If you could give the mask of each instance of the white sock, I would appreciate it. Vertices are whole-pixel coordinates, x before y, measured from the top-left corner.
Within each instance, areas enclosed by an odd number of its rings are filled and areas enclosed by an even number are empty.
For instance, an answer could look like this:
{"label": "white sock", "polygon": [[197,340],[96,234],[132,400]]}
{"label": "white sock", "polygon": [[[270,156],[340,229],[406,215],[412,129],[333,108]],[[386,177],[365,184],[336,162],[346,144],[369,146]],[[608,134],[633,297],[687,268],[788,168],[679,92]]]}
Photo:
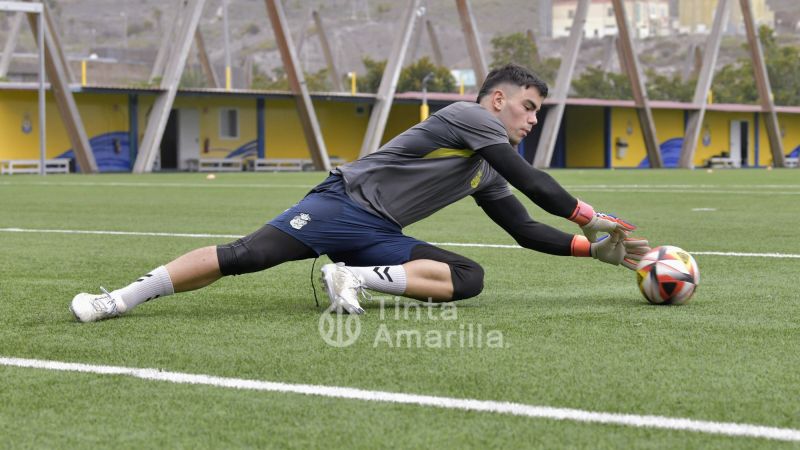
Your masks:
{"label": "white sock", "polygon": [[128,310],[142,303],[158,298],[174,294],[174,288],[168,272],[164,266],[160,266],[127,286],[110,293],[121,297]]}
{"label": "white sock", "polygon": [[377,266],[355,267],[347,266],[347,268],[364,279],[367,288],[381,292],[396,295],[401,295],[405,292],[407,283],[406,274],[405,270],[402,265],[396,265],[394,266]]}

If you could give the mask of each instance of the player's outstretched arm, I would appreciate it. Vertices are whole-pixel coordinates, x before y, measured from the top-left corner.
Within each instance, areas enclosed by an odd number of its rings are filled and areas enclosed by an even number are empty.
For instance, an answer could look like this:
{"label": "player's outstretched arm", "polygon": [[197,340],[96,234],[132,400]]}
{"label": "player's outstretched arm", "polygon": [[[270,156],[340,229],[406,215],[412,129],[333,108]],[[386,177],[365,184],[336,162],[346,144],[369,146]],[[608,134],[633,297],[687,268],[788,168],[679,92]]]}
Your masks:
{"label": "player's outstretched arm", "polygon": [[629,232],[635,230],[635,226],[624,220],[608,214],[596,212],[590,205],[577,199],[571,195],[554,179],[547,173],[534,168],[517,153],[510,144],[496,144],[475,151],[481,156],[502,176],[513,186],[523,193],[535,203],[549,213],[569,219],[579,225],[589,240],[595,243],[598,233],[610,233],[615,230]]}
{"label": "player's outstretched arm", "polygon": [[616,230],[596,243],[591,242],[584,236],[568,234],[547,225],[534,221],[520,201],[513,194],[497,200],[485,201],[478,200],[478,204],[490,218],[514,238],[519,245],[532,250],[555,255],[583,257],[591,257],[613,265],[622,265],[630,269],[635,269],[637,262],[651,249],[646,239],[627,237],[625,232]]}

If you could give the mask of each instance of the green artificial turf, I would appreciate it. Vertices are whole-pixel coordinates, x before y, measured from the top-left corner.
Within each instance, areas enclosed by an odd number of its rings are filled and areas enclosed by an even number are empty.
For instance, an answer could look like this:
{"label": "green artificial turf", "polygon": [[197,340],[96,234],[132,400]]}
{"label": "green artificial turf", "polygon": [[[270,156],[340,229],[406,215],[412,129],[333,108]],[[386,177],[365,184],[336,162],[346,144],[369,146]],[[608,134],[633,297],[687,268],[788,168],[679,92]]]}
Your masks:
{"label": "green artificial turf", "polygon": [[[589,259],[550,256],[514,248],[446,247],[480,262],[486,270],[485,290],[476,298],[456,303],[455,309],[416,309],[417,302],[403,299],[382,314],[378,302],[366,303],[358,341],[346,348],[328,346],[318,332],[322,309],[315,306],[310,279],[311,261],[292,262],[260,273],[224,279],[206,289],[152,301],[117,319],[88,324],[75,323],[67,308],[77,292],[114,289],[194,248],[228,242],[253,230],[300,199],[323,174],[242,174],[222,174],[209,181],[201,174],[25,176],[0,177],[0,301],[0,356],[142,368],[289,383],[304,383],[609,412],[800,428],[800,297],[797,293],[799,259],[695,254],[702,282],[690,304],[676,307],[650,306],[638,292],[633,272]],[[0,366],[0,448],[236,448],[240,447],[441,448],[745,448],[790,447],[794,444],[760,439],[509,416],[498,414],[178,384],[123,377]],[[800,172],[788,170],[686,171],[615,171],[550,171],[573,194],[605,212],[615,213],[640,226],[637,233],[656,245],[677,245],[691,252],[800,253],[796,222],[800,216]],[[471,199],[466,199],[405,230],[409,235],[432,242],[515,244],[486,217]],[[483,345],[426,345],[425,335],[456,336],[481,325]],[[79,230],[212,235],[203,237],[15,232],[10,230]],[[546,214],[525,199],[534,218],[570,232],[579,231],[572,223]],[[379,337],[413,332],[423,336],[422,345],[389,342]],[[487,346],[487,332],[502,336],[502,349]],[[317,282],[319,301],[328,302]]]}

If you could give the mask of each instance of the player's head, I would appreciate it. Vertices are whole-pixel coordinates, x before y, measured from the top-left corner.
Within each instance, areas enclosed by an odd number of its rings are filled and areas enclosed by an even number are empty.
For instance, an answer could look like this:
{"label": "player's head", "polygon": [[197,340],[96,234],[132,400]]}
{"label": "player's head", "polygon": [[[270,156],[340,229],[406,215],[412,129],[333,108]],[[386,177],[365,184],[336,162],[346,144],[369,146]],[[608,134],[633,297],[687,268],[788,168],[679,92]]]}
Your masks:
{"label": "player's head", "polygon": [[498,86],[502,84],[507,84],[520,87],[537,89],[542,98],[546,98],[548,94],[548,86],[540,77],[531,71],[524,67],[512,63],[490,71],[490,72],[482,85],[477,98],[477,103],[481,103],[482,99]]}
{"label": "player's head", "polygon": [[505,127],[511,144],[516,145],[526,136],[537,123],[536,114],[541,107],[543,100],[548,95],[548,85],[534,73],[523,67],[513,64],[508,64],[489,73],[480,90],[477,99],[478,103],[501,120]]}

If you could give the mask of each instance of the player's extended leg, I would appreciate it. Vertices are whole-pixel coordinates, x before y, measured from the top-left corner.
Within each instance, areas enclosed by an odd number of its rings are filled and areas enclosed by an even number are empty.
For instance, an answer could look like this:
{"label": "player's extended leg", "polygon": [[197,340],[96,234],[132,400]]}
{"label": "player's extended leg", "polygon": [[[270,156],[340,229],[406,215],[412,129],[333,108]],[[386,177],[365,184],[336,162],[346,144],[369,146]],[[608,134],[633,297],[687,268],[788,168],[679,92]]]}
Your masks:
{"label": "player's extended leg", "polygon": [[95,321],[117,316],[145,302],[176,293],[198,289],[213,283],[225,275],[236,275],[260,271],[288,261],[317,257],[315,252],[294,238],[270,225],[265,225],[257,231],[234,242],[226,245],[203,247],[184,254],[166,265],[157,268],[123,288],[110,292],[104,291],[100,295],[84,293],[76,295],[69,308],[78,321],[85,322]]}

